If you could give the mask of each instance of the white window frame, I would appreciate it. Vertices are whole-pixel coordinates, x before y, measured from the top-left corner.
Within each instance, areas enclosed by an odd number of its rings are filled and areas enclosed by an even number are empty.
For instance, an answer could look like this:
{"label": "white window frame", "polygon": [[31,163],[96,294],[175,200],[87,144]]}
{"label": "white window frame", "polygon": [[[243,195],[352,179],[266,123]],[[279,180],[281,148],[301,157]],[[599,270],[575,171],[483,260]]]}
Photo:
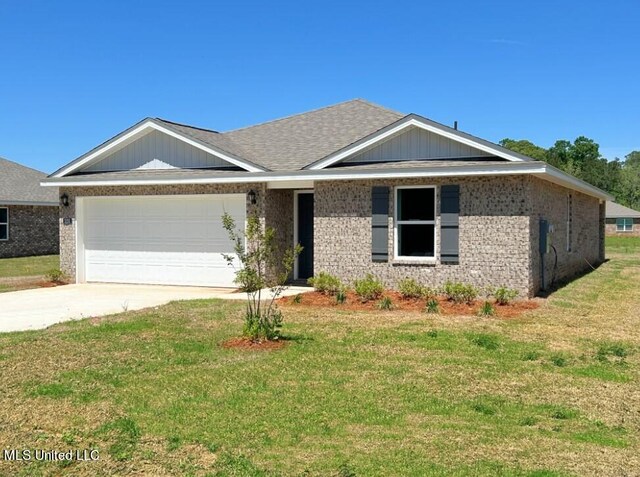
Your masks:
{"label": "white window frame", "polygon": [[[616,232],[632,232],[633,230],[633,225],[634,219],[632,218],[616,218]],[[619,221],[622,221],[622,228],[620,228],[620,224]]]}
{"label": "white window frame", "polygon": [[0,225],[6,225],[7,233],[6,238],[0,238],[0,241],[8,241],[10,236],[9,231],[9,220],[10,222],[9,215],[9,208],[7,207],[0,207],[0,209],[2,209],[6,210],[6,222],[0,222]]}
{"label": "white window frame", "polygon": [[[437,254],[437,187],[433,185],[415,185],[410,186],[396,186],[394,189],[394,238],[394,260],[400,261],[417,262],[428,262],[435,263]],[[432,189],[434,192],[434,220],[398,220],[399,211],[398,204],[399,191],[405,189]],[[419,256],[405,256],[399,255],[398,225],[433,225],[434,241],[434,255],[421,257]]]}

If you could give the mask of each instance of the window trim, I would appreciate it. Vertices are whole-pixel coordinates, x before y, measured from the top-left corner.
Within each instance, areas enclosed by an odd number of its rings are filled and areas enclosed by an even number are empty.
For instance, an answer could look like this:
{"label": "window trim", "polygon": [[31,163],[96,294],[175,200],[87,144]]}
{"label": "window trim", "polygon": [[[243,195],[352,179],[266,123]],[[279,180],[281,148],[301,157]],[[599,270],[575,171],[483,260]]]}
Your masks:
{"label": "window trim", "polygon": [[[393,257],[394,261],[403,262],[435,263],[437,259],[437,204],[438,200],[437,187],[434,185],[412,185],[410,186],[394,186],[394,193],[393,216]],[[398,202],[399,191],[405,189],[432,189],[434,192],[434,220],[410,220],[402,221],[398,220]],[[399,255],[398,225],[433,225],[434,235],[434,251],[433,256],[407,256]]]}
{"label": "window trim", "polygon": [[[616,218],[616,232],[623,232],[621,233],[629,232],[633,232],[634,219],[633,218],[623,217],[618,217],[620,218]],[[622,221],[622,229],[621,226],[620,221],[621,223]]]}
{"label": "window trim", "polygon": [[5,209],[7,218],[6,217],[6,222],[0,222],[0,225],[6,225],[7,231],[7,233],[6,238],[0,238],[0,242],[7,241],[9,241],[10,234],[9,227],[10,218],[9,217],[9,208],[7,207],[0,207],[0,209]]}

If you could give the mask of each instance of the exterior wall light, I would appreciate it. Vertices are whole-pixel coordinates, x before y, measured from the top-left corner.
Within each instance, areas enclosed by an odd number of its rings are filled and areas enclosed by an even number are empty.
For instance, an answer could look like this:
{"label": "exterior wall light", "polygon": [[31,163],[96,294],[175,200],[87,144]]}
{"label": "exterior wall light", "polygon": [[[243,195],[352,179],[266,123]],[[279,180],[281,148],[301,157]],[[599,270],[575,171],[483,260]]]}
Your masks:
{"label": "exterior wall light", "polygon": [[69,198],[67,194],[65,193],[60,196],[60,204],[64,207],[68,207],[69,205]]}
{"label": "exterior wall light", "polygon": [[256,198],[256,194],[254,190],[250,190],[248,193],[248,197],[250,204],[255,205],[257,202]]}

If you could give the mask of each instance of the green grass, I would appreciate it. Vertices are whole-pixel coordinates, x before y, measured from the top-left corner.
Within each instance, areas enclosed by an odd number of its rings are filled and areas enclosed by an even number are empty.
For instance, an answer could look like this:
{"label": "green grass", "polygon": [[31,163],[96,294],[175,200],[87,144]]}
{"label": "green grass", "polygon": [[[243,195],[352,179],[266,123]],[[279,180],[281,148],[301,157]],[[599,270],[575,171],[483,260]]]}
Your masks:
{"label": "green grass", "polygon": [[640,255],[611,251],[610,262],[558,291],[541,308],[519,318],[461,317],[383,310],[359,313],[294,305],[285,309],[287,346],[277,351],[252,351],[222,348],[219,344],[241,332],[243,303],[202,300],[172,303],[162,307],[58,325],[47,330],[0,335],[0,371],[3,387],[0,396],[0,440],[6,448],[99,449],[100,462],[34,462],[27,466],[2,462],[0,473],[11,475],[92,475],[337,476],[401,475],[416,476],[517,476],[634,475],[640,467],[640,397],[638,393],[640,352]]}
{"label": "green grass", "polygon": [[24,257],[16,258],[8,258],[0,259],[0,278],[9,277],[23,277],[44,275],[52,269],[59,269],[59,255],[49,255],[47,256]]}

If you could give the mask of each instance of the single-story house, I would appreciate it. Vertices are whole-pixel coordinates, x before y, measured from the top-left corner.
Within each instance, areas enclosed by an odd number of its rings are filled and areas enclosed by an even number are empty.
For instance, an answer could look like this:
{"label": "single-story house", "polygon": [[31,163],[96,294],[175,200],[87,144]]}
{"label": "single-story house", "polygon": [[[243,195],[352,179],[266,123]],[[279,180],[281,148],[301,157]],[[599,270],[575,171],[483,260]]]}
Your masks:
{"label": "single-story house", "polygon": [[451,279],[481,286],[509,286],[530,297],[556,280],[572,276],[604,261],[605,201],[611,198],[607,193],[551,166],[416,114],[403,114],[359,99],[284,118],[222,133],[156,118],[146,118],[51,174],[42,184],[59,188],[65,207],[61,207],[61,267],[77,281],[232,286],[234,274],[220,255],[232,250],[220,220],[225,211],[242,224],[248,214],[257,214],[265,225],[274,228],[282,248],[299,243],[305,248],[295,264],[294,279],[305,279],[322,270],[349,282],[370,272],[392,287],[407,276],[436,287]]}
{"label": "single-story house", "polygon": [[59,246],[59,208],[57,188],[42,187],[40,183],[42,179],[46,178],[46,174],[0,157],[0,258],[57,254]]}
{"label": "single-story house", "polygon": [[640,212],[608,200],[606,203],[606,235],[617,235],[640,236]]}

